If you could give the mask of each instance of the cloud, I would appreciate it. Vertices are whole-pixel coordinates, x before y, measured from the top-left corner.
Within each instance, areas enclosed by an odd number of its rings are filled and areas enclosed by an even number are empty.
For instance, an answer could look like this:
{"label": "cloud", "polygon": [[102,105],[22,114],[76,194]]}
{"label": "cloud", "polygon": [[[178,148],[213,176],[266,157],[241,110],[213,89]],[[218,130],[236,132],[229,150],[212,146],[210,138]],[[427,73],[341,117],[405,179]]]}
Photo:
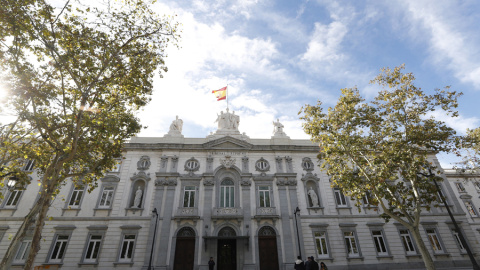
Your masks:
{"label": "cloud", "polygon": [[461,5],[456,2],[440,1],[443,3],[418,1],[405,1],[405,20],[411,23],[410,35],[414,38],[421,36],[423,40],[427,36],[431,58],[435,61],[435,65],[446,66],[453,71],[456,78],[463,82],[472,84],[476,89],[480,89],[480,50],[478,46],[480,39],[478,33],[478,29],[472,29],[469,21],[469,17],[465,18],[465,11],[474,7],[465,5]]}
{"label": "cloud", "polygon": [[444,122],[449,126],[456,130],[459,134],[465,135],[467,130],[468,129],[472,129],[477,127],[480,126],[480,118],[474,117],[465,117],[461,115],[457,117],[453,118],[453,117],[447,115],[446,113],[438,111],[435,111],[431,113],[427,116],[432,116],[436,119]]}
{"label": "cloud", "polygon": [[[285,80],[289,77],[283,68],[272,63],[280,56],[276,44],[268,38],[249,38],[236,33],[228,33],[223,26],[218,23],[209,24],[198,21],[194,14],[177,8],[176,12],[183,25],[182,39],[180,45],[181,49],[169,48],[166,63],[169,69],[162,79],[155,79],[155,91],[150,104],[138,116],[149,128],[141,132],[140,136],[160,136],[168,132],[168,127],[177,114],[184,122],[184,136],[189,137],[202,137],[208,135],[208,130],[216,130],[215,118],[217,113],[226,108],[226,101],[217,102],[211,91],[229,84],[229,99],[231,110],[235,109],[242,118],[242,124],[252,120],[252,126],[245,124],[240,126],[249,136],[271,134],[258,126],[259,120],[268,123],[273,120],[277,112],[269,103],[268,95],[263,88],[250,89],[246,82],[247,78],[251,79],[256,76],[260,78],[265,76]],[[163,5],[158,9],[166,13],[172,13],[168,6]]]}
{"label": "cloud", "polygon": [[342,22],[334,21],[328,25],[324,25],[320,23],[315,23],[315,29],[310,41],[308,45],[308,49],[302,57],[302,59],[311,62],[324,62],[331,63],[335,61],[343,60],[346,56],[339,51],[342,40],[348,31],[346,26]]}

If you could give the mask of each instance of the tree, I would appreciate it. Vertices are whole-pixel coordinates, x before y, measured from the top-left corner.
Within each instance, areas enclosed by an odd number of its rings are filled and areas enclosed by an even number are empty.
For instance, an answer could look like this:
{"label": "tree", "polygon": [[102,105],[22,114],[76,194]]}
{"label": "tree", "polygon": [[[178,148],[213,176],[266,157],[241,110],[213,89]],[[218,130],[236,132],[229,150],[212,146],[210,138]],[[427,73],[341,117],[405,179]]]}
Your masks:
{"label": "tree", "polygon": [[[370,205],[380,208],[382,217],[388,220],[393,219],[410,230],[418,246],[427,269],[435,269],[432,258],[420,234],[420,221],[423,211],[439,204],[437,189],[432,180],[443,181],[442,177],[438,176],[441,172],[432,159],[436,152],[454,153],[459,142],[463,140],[463,136],[457,136],[455,130],[449,127],[445,123],[430,116],[433,111],[441,111],[452,117],[459,116],[455,109],[458,105],[457,98],[462,94],[450,91],[448,86],[442,90],[437,89],[434,94],[428,95],[414,85],[415,76],[411,73],[402,74],[403,65],[392,70],[387,68],[370,83],[377,83],[383,88],[371,103],[364,100],[356,88],[342,89],[342,95],[335,106],[324,110],[320,101],[315,106],[307,105],[299,112],[305,114],[300,118],[306,121],[303,126],[306,133],[310,135],[313,141],[319,143],[321,151],[318,156],[321,161],[321,166],[331,178],[333,185],[341,189],[359,205],[363,196],[369,196]],[[436,175],[427,173],[434,171]]]}
{"label": "tree", "polygon": [[0,6],[0,70],[3,81],[10,93],[8,101],[4,106],[4,111],[16,116],[16,121],[0,125],[0,175],[4,178],[15,177],[21,187],[30,182],[29,174],[19,169],[26,160],[33,161],[39,178],[39,198],[14,236],[0,265],[1,269],[8,269],[18,245],[30,227],[34,225],[33,238],[25,269],[31,269],[36,255],[39,250],[42,231],[50,204],[67,178],[79,185],[88,185],[90,190],[96,187],[96,180],[115,165],[115,159],[121,157],[122,145],[129,138],[140,131],[141,125],[135,113],[149,102],[153,86],[153,78],[157,68],[161,73],[168,71],[164,61],[166,48],[169,43],[176,44],[179,37],[178,24],[170,17],[159,17],[151,8],[153,0],[129,0],[114,2],[97,2],[94,8],[82,6],[80,2],[67,0],[62,8],[55,8],[45,0],[4,0]]}

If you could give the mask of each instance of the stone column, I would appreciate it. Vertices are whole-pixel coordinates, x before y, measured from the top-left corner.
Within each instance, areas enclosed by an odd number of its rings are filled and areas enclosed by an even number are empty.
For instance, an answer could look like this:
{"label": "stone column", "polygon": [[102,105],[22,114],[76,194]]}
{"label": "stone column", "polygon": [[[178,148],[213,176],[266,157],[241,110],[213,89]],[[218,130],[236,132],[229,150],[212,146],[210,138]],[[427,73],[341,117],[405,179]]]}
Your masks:
{"label": "stone column", "polygon": [[254,235],[252,234],[251,227],[252,216],[251,211],[251,204],[255,205],[254,201],[255,198],[251,199],[250,196],[251,180],[252,174],[242,174],[241,177],[242,178],[241,182],[243,205],[243,209],[244,217],[243,226],[244,236],[248,235],[251,238],[243,240],[245,245],[243,246],[244,260],[244,265],[243,269],[247,270],[251,269],[255,269],[255,265],[253,261],[253,251],[252,247],[254,244]]}
{"label": "stone column", "polygon": [[[174,210],[170,203],[174,201],[175,193],[175,187],[177,183],[176,177],[171,176],[167,177],[169,176],[158,179],[158,185],[164,186],[164,190],[158,190],[158,193],[162,193],[166,188],[166,196],[165,201],[167,202],[162,209],[163,213],[161,223],[161,227],[160,231],[157,231],[157,238],[156,243],[158,247],[155,256],[155,265],[159,265],[158,269],[166,270],[167,269],[171,269],[173,266],[173,261],[169,262],[167,255],[168,247],[172,247],[172,239],[170,235],[171,233],[170,229],[171,229],[172,218],[174,214]],[[175,249],[170,252],[174,253]]]}
{"label": "stone column", "polygon": [[[212,208],[216,206],[213,205],[214,189],[214,178],[213,174],[203,174],[204,188],[204,192],[203,196],[204,200],[204,203],[201,216],[203,217],[203,230],[199,233],[204,233],[200,239],[199,237],[199,247],[200,247],[203,260],[201,260],[200,269],[208,269],[208,265],[206,263],[205,258],[213,257],[216,258],[216,254],[214,254],[215,249],[216,241],[212,240],[207,240],[203,238],[203,236],[212,236],[212,218],[211,220],[212,212]],[[207,250],[205,250],[205,246],[207,246]],[[207,243],[204,241],[208,241]]]}
{"label": "stone column", "polygon": [[[288,202],[287,192],[288,182],[284,179],[277,177],[277,183],[279,195],[280,211],[280,217],[282,226],[282,230],[281,235],[283,238],[283,248],[285,256],[283,259],[284,261],[284,269],[292,269],[294,260],[297,256],[295,251],[296,245],[292,241],[292,235],[296,234],[296,232],[291,230],[292,223],[293,211],[290,214],[289,209],[294,209],[296,206],[289,207]],[[280,243],[276,243],[281,246],[281,241]]]}

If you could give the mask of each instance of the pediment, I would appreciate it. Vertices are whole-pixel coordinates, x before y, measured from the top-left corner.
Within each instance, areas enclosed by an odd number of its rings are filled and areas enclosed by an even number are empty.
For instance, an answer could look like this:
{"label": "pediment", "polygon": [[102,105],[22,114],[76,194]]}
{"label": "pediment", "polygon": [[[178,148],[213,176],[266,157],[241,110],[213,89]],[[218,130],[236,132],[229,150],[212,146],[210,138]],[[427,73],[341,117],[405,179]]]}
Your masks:
{"label": "pediment", "polygon": [[203,143],[203,148],[209,150],[215,149],[216,150],[247,150],[252,149],[253,145],[247,142],[231,137],[227,136],[214,140],[210,141],[204,144]]}

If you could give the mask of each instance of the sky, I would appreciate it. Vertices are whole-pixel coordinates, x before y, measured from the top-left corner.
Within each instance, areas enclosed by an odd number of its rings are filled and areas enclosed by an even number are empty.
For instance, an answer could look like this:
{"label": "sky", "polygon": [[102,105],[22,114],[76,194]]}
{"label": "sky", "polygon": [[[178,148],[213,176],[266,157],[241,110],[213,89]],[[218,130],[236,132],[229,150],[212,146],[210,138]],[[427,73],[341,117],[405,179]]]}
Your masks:
{"label": "sky", "polygon": [[[368,82],[380,73],[382,67],[393,67],[405,64],[405,72],[413,72],[416,77],[416,85],[429,94],[435,89],[451,85],[451,90],[463,92],[459,107],[460,117],[453,119],[440,117],[462,135],[467,129],[480,126],[479,106],[480,94],[480,1],[335,1],[311,0],[285,1],[263,0],[159,0],[154,9],[161,14],[176,14],[183,31],[179,48],[170,47],[166,61],[169,70],[162,79],[156,79],[152,102],[138,115],[147,127],[138,136],[164,136],[176,115],[184,121],[183,132],[184,137],[204,137],[216,129],[216,114],[227,108],[227,101],[217,101],[211,92],[228,84],[228,108],[240,116],[239,130],[252,138],[271,138],[273,129],[272,121],[279,119],[287,135],[294,139],[309,139],[302,129],[298,113],[304,104],[315,105],[319,99],[325,106],[334,106],[340,95],[340,89],[357,86],[362,96],[371,100],[380,88]],[[440,153],[439,158],[444,167],[451,167],[452,157]]]}
{"label": "sky", "polygon": [[[162,79],[156,78],[152,101],[138,116],[146,127],[139,135],[149,137],[163,136],[176,116],[183,120],[183,136],[204,138],[217,129],[216,118],[219,113],[226,110],[227,101],[217,101],[211,91],[228,85],[228,108],[240,117],[239,130],[251,138],[271,138],[273,129],[273,121],[277,119],[285,126],[284,130],[291,139],[309,139],[302,129],[298,113],[304,104],[315,105],[319,99],[325,106],[334,106],[343,88],[356,86],[365,98],[372,99],[380,89],[368,82],[380,73],[382,67],[393,67],[405,64],[405,72],[413,72],[417,79],[415,84],[430,94],[436,88],[451,86],[451,90],[463,92],[459,107],[460,117],[453,119],[438,115],[462,135],[467,129],[480,126],[479,106],[480,92],[480,1],[473,0],[459,1],[388,1],[280,0],[158,0],[154,8],[159,14],[174,15],[181,24],[182,36],[178,48],[170,46],[165,60],[169,70]],[[438,154],[443,167],[451,167],[452,157]]]}

